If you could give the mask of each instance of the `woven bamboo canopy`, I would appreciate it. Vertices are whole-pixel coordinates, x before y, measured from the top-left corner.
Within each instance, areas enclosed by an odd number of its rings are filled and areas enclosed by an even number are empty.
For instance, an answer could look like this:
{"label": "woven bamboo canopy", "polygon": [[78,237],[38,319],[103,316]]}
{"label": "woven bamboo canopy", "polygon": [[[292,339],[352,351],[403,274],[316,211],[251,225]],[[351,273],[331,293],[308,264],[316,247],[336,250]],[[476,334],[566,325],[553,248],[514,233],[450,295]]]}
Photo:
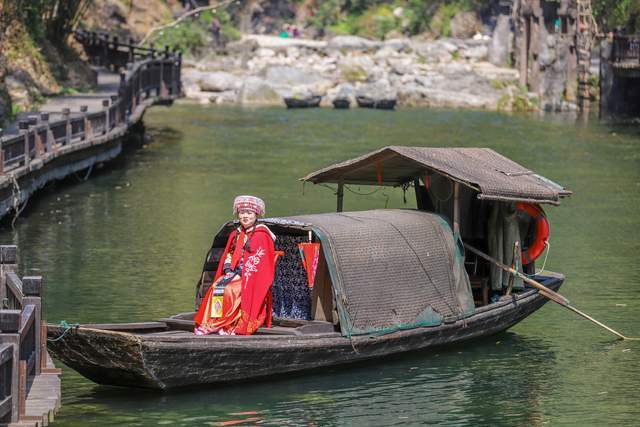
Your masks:
{"label": "woven bamboo canopy", "polygon": [[511,201],[524,201],[559,205],[561,197],[572,195],[571,191],[488,148],[445,148],[389,146],[367,154],[329,166],[306,176],[300,180],[315,183],[325,183],[398,186],[407,183],[431,173],[438,173],[477,191],[479,199]]}

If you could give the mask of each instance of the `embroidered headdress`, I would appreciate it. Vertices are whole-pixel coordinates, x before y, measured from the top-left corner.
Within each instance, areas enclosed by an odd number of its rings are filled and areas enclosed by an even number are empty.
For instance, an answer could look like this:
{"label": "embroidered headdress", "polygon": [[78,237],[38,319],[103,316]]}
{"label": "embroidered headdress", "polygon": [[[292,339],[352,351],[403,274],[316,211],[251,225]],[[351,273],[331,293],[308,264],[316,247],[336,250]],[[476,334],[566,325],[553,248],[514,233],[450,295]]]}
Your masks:
{"label": "embroidered headdress", "polygon": [[257,197],[253,196],[246,195],[242,195],[236,197],[234,201],[233,208],[233,214],[237,215],[240,210],[249,210],[255,213],[259,216],[263,216],[265,213],[265,204],[263,200]]}

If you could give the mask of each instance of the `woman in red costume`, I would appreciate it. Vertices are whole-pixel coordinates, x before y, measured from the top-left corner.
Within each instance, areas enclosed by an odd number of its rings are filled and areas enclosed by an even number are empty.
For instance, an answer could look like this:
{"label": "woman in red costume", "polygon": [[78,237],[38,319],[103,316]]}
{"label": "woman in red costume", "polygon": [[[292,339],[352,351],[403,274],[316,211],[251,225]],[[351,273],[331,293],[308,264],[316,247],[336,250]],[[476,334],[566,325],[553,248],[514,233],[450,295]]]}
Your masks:
{"label": "woman in red costume", "polygon": [[[238,196],[234,201],[234,214],[238,215],[240,226],[231,233],[220,261],[214,281],[204,298],[194,319],[196,326],[194,333],[198,335],[217,333],[221,335],[251,335],[264,324],[269,328],[271,321],[271,288],[275,271],[274,244],[275,236],[266,225],[256,223],[258,217],[265,214],[265,205],[261,199],[251,196]],[[220,294],[223,289],[222,308],[216,294]]]}

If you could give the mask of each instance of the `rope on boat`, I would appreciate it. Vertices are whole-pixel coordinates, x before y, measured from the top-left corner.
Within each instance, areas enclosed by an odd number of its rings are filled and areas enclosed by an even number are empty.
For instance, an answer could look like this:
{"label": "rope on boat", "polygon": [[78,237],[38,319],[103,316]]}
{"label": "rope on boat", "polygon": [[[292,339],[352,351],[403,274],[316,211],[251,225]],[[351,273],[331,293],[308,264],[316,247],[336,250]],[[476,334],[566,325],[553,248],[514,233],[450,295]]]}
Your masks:
{"label": "rope on boat", "polygon": [[64,330],[61,335],[53,339],[47,339],[47,341],[52,342],[56,342],[64,338],[65,335],[71,330],[75,328],[76,329],[81,325],[78,323],[68,324],[65,320],[61,320],[58,326],[62,328],[64,328]]}

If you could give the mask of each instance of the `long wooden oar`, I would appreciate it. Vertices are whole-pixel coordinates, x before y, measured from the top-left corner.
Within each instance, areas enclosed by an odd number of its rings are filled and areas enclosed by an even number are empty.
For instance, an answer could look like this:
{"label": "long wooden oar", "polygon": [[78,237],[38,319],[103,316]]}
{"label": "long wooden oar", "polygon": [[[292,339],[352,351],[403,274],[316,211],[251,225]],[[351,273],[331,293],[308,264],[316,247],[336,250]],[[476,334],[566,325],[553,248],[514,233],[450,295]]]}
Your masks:
{"label": "long wooden oar", "polygon": [[600,326],[624,340],[640,340],[640,337],[628,337],[618,332],[579,310],[571,305],[569,300],[563,296],[539,283],[516,270],[500,262],[494,258],[469,245],[464,243],[465,248],[479,256],[495,264],[502,269],[523,279],[524,282],[539,290],[539,293],[551,300],[583,317],[592,322]]}

